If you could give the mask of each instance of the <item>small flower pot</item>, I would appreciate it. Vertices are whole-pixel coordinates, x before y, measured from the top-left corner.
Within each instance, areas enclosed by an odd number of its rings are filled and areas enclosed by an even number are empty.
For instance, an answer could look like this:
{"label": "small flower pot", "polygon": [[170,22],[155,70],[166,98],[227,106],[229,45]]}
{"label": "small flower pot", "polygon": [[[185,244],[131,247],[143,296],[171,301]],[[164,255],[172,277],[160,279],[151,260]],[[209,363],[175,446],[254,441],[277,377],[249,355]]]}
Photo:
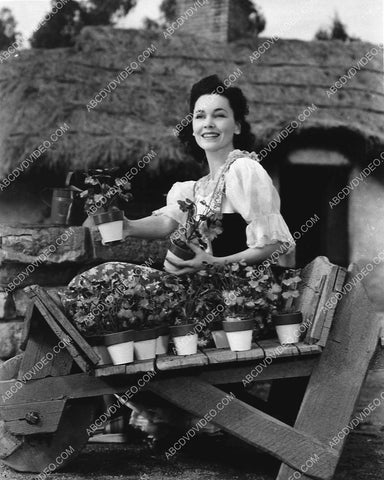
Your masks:
{"label": "small flower pot", "polygon": [[169,339],[170,335],[169,328],[168,326],[161,326],[157,328],[157,332],[158,336],[156,342],[156,355],[166,354],[168,351]]}
{"label": "small flower pot", "polygon": [[289,344],[298,343],[300,339],[300,326],[302,322],[302,312],[294,312],[292,313],[277,313],[272,315],[272,320],[274,324],[279,340],[281,344]]}
{"label": "small flower pot", "polygon": [[104,342],[106,346],[111,357],[112,361],[114,365],[132,363],[134,359],[134,332],[135,331],[131,330],[105,335]]}
{"label": "small flower pot", "polygon": [[124,212],[120,210],[111,210],[111,211],[100,213],[93,215],[93,219],[99,230],[101,235],[103,244],[117,241],[121,241],[123,238],[123,224]]}
{"label": "small flower pot", "polygon": [[228,320],[223,321],[223,327],[228,339],[229,345],[232,351],[245,351],[251,349],[252,341],[252,335],[254,324],[254,320],[252,319],[234,321]]}
{"label": "small flower pot", "polygon": [[94,336],[86,337],[86,339],[96,353],[100,358],[98,365],[104,365],[111,364],[113,363],[111,357],[105,344],[105,336],[101,335],[99,336]]}
{"label": "small flower pot", "polygon": [[230,348],[230,346],[227,337],[225,330],[224,332],[222,321],[214,321],[216,322],[211,322],[210,327],[211,325],[211,332],[216,348]]}
{"label": "small flower pot", "polygon": [[156,346],[158,334],[158,328],[153,328],[140,331],[134,331],[134,355],[136,360],[146,360],[155,358],[156,354]]}
{"label": "small flower pot", "polygon": [[170,332],[174,342],[177,354],[180,355],[187,355],[196,354],[197,352],[198,336],[195,332],[193,323],[188,325],[172,326],[170,328]]}

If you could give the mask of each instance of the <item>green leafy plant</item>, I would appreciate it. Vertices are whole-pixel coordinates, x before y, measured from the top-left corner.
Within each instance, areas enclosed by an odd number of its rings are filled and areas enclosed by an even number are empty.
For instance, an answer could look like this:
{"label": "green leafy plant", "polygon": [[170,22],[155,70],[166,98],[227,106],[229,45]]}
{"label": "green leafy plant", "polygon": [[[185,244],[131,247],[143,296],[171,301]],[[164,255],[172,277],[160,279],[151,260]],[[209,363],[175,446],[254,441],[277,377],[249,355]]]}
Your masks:
{"label": "green leafy plant", "polygon": [[151,276],[144,270],[140,271],[136,269],[124,274],[120,272],[105,273],[100,278],[92,279],[81,277],[79,285],[68,287],[60,293],[62,303],[66,312],[80,332],[86,335],[99,335],[123,331],[129,329],[141,330],[155,327],[166,323],[169,316],[178,308],[180,295],[179,289],[183,288],[178,281],[167,278],[162,281],[160,276],[156,277]]}
{"label": "green leafy plant", "polygon": [[84,209],[88,215],[98,212],[105,212],[113,209],[117,209],[117,203],[119,199],[125,202],[129,202],[132,198],[130,181],[129,182],[122,178],[117,177],[118,167],[114,167],[109,169],[92,169],[85,173],[84,183],[90,186],[89,188],[81,192],[79,196],[85,199]]}
{"label": "green leafy plant", "polygon": [[299,296],[299,291],[298,284],[302,281],[299,275],[301,270],[297,269],[286,269],[279,280],[275,278],[270,287],[268,298],[270,305],[270,309],[282,313],[291,313],[295,311],[294,299]]}
{"label": "green leafy plant", "polygon": [[178,200],[179,207],[182,211],[187,213],[187,219],[184,227],[182,227],[177,230],[171,236],[171,240],[179,246],[185,246],[186,243],[193,242],[198,243],[202,248],[206,248],[207,246],[205,239],[212,240],[222,233],[222,214],[213,211],[209,205],[204,201],[199,201],[205,208],[204,214],[197,214],[197,207],[196,203],[189,199],[185,199],[185,201]]}

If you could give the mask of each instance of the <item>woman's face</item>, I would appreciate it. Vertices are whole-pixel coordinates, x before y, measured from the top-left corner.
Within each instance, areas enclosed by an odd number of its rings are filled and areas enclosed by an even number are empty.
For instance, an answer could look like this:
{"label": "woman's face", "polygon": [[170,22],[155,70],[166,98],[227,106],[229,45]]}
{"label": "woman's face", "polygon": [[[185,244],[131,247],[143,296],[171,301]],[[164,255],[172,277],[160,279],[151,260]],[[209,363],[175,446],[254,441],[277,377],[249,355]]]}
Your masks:
{"label": "woman's face", "polygon": [[233,149],[233,135],[240,133],[240,124],[235,121],[233,111],[227,98],[217,94],[207,94],[199,97],[195,104],[193,115],[193,132],[196,141],[199,146],[206,151],[214,151]]}

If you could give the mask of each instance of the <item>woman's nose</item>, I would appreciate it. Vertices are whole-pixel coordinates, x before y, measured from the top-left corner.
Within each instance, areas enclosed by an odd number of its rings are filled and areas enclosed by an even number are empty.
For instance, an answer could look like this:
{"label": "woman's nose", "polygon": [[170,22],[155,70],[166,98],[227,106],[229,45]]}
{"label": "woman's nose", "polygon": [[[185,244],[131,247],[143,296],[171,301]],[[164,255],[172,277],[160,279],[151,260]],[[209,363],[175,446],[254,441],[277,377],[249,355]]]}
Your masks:
{"label": "woman's nose", "polygon": [[213,127],[214,125],[214,123],[212,117],[208,116],[205,119],[204,123],[204,127],[207,128]]}

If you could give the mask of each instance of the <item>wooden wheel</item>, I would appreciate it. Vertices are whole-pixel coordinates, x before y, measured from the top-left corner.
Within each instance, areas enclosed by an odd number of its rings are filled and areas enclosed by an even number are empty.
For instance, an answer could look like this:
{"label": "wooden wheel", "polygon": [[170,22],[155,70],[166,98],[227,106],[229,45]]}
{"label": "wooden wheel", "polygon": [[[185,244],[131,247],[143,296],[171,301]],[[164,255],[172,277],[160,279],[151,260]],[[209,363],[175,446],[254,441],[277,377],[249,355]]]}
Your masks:
{"label": "wooden wheel", "polygon": [[[0,457],[3,463],[17,471],[39,473],[48,468],[51,472],[60,468],[72,461],[86,444],[88,440],[87,430],[93,421],[99,398],[92,399],[81,399],[68,402],[64,410],[56,432],[47,434],[23,435],[14,435],[7,431],[4,422],[0,419]],[[0,380],[10,380],[17,377],[22,355],[9,360],[0,366]]]}

